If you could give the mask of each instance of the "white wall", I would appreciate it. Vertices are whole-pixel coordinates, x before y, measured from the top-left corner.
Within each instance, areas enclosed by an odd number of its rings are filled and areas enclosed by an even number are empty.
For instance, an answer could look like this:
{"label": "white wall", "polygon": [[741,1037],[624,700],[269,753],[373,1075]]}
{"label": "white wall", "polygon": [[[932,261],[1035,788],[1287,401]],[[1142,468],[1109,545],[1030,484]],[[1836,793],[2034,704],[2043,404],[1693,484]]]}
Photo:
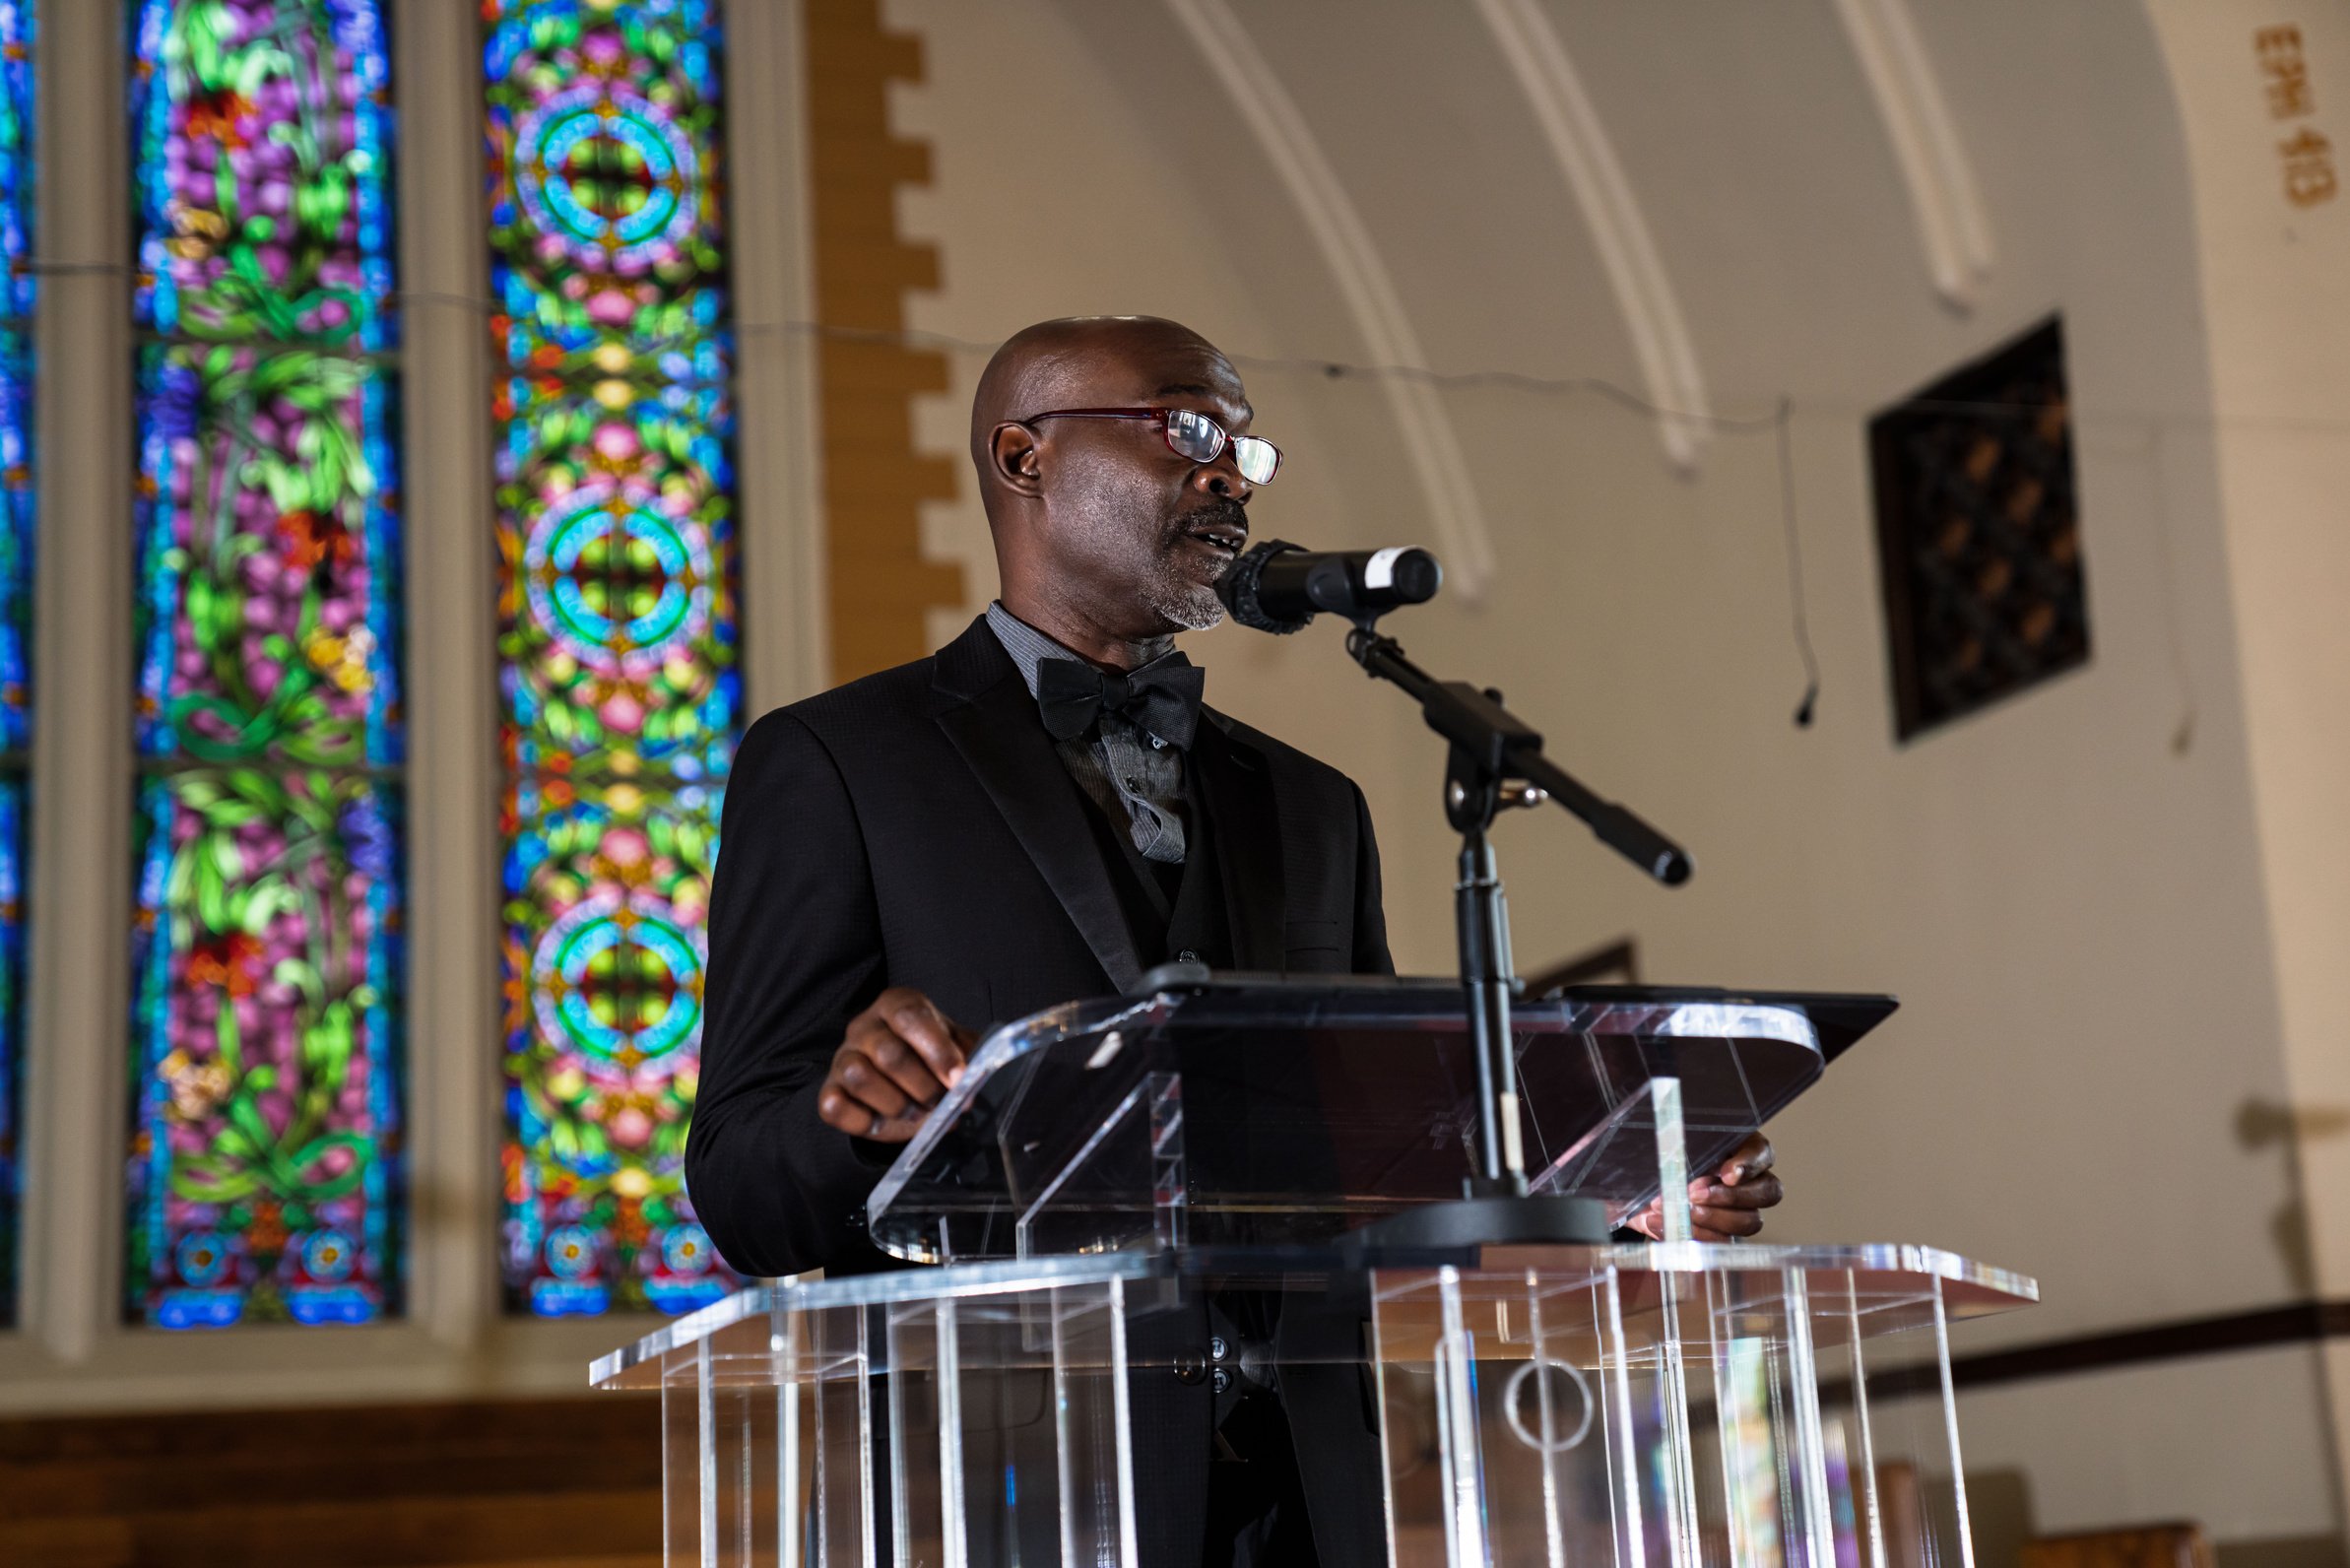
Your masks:
{"label": "white wall", "polygon": [[[1926,1240],[2041,1276],[2044,1307],[1971,1332],[1960,1349],[2268,1304],[2300,1295],[2289,1147],[2255,1135],[2288,1100],[2218,485],[2194,195],[2170,76],[2146,14],[2126,0],[1935,0],[1915,16],[1985,205],[1995,260],[1965,312],[1933,291],[1911,198],[1853,45],[1828,3],[1568,6],[1545,8],[1626,170],[1720,414],[1758,420],[1791,395],[1801,548],[1824,686],[1815,727],[1800,732],[1771,433],[1721,430],[1688,478],[1662,461],[1653,421],[1599,396],[1481,387],[1444,393],[1501,566],[1486,604],[1440,603],[1396,623],[1423,664],[1499,683],[1565,761],[1691,844],[1700,874],[1677,892],[1649,886],[1563,817],[1509,821],[1500,838],[1524,968],[1633,932],[1653,979],[1896,992],[1905,1010],[1776,1127],[1793,1194],[1772,1230],[1795,1238]],[[1262,430],[1286,446],[1291,464],[1255,507],[1258,531],[1328,545],[1423,539],[1426,509],[1378,388],[1253,359],[1363,359],[1366,341],[1289,194],[1166,5],[890,0],[890,19],[928,37],[930,81],[900,92],[898,125],[936,144],[936,188],[905,197],[905,227],[942,244],[946,283],[915,324],[982,344],[1042,316],[1108,309],[1177,315],[1242,358]],[[1476,9],[1385,0],[1237,0],[1232,14],[1322,144],[1435,367],[1643,384],[1630,334],[1566,182]],[[2069,345],[2094,656],[2088,669],[1903,748],[1893,742],[1864,438],[1866,414],[2060,307]],[[1999,1461],[2025,1467],[2045,1520],[2079,1525],[2147,1495],[2243,1536],[2333,1530],[2324,1404],[2310,1386],[2275,1377],[2262,1438],[2102,1411],[2072,1384],[2015,1385],[1979,1401]],[[1399,958],[1425,971],[1450,964],[1449,847],[1433,803],[1441,751],[1394,693],[1366,690],[1326,627],[1278,644],[1228,628],[1198,639],[1214,700],[1348,768],[1370,793],[1386,852]],[[969,560],[975,603],[994,581],[974,494],[930,518],[936,547]],[[940,450],[959,449],[976,350],[923,425]],[[2230,1481],[2219,1448],[2296,1500],[2264,1524]]]}
{"label": "white wall", "polygon": [[[2342,500],[2350,471],[2350,211],[2337,194],[2318,205],[2290,200],[2279,151],[2297,132],[2341,133],[2339,86],[2350,79],[2350,15],[2339,6],[2294,5],[2279,12],[2242,0],[2215,5],[2159,0],[2151,6],[2186,121],[2198,209],[2197,236],[2211,353],[2219,488],[2227,520],[2228,570],[2239,625],[2248,745],[2285,1064],[2305,1193],[2314,1289],[2331,1299],[2350,1286],[2350,1146],[2342,1139],[2350,1077],[2343,1018],[2350,1010],[2350,968],[2341,958],[2350,924],[2350,826],[2339,808],[2350,766],[2350,627],[2340,611],[2350,560]],[[2286,117],[2228,61],[2252,59],[2261,30],[2294,23],[2315,100],[2313,112]],[[2331,1340],[2322,1359],[2333,1413],[2337,1496],[2350,1485],[2350,1349]]]}
{"label": "white wall", "polygon": [[[2323,1464],[2290,1462],[2324,1453],[2332,1438],[2317,1355],[2310,1346],[2291,1346],[2065,1376],[2047,1383],[2006,1385],[1961,1396],[1960,1414],[1967,1470],[1973,1476],[2020,1476],[2030,1527],[2040,1535],[2094,1530],[2124,1522],[2164,1522],[2192,1517],[2222,1543],[2326,1536],[2339,1531],[2335,1489]],[[2180,1454],[2189,1434],[2215,1434],[2183,1464]],[[2129,1440],[2132,1434],[2167,1434],[2168,1441]]]}

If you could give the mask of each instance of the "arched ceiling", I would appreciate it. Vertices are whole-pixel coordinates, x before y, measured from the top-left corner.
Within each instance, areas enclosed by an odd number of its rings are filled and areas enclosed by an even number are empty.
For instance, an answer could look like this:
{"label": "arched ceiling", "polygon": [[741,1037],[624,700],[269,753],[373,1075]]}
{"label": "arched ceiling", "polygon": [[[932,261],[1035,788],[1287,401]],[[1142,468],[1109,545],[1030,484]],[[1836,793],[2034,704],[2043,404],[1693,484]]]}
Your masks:
{"label": "arched ceiling", "polygon": [[1087,41],[1139,112],[1198,145],[1213,202],[1255,182],[1294,211],[1279,246],[1302,226],[1326,264],[1357,355],[1409,360],[1412,344],[1435,364],[1610,375],[1659,409],[1658,437],[1675,464],[1695,462],[1720,389],[1760,397],[1787,384],[1753,365],[1794,356],[1793,335],[1754,355],[1774,335],[1725,317],[1759,306],[1789,324],[1815,315],[1806,304],[1918,310],[1927,332],[2006,304],[1991,289],[1997,246],[1979,144],[2007,132],[1986,116],[2002,105],[1995,38],[2012,52],[2005,74],[2028,78],[2090,41],[2122,92],[2163,96],[2162,66],[2136,0],[2101,0],[2053,10],[2014,0],[1965,6],[1910,0],[1695,0],[1669,9],[1515,0],[1433,6],[1408,0],[1161,0],[1171,30],[1140,3],[1106,6],[1055,0],[1062,19]]}
{"label": "arched ceiling", "polygon": [[[1254,48],[1226,0],[1167,0],[1306,227],[1374,362],[1425,370],[1429,363],[1379,247],[1318,137],[1263,54]],[[1383,383],[1435,534],[1453,564],[1455,587],[1472,602],[1482,598],[1493,564],[1492,544],[1449,415],[1425,380],[1392,376]]]}
{"label": "arched ceiling", "polygon": [[[1542,0],[1005,0],[979,15],[944,0],[889,0],[895,22],[930,34],[935,82],[899,103],[939,150],[941,177],[912,227],[943,239],[947,286],[923,321],[975,340],[1068,309],[1155,309],[1187,316],[1243,357],[1253,385],[1324,360],[1604,383],[1644,405],[1653,474],[1691,473],[1728,458],[1712,420],[1766,418],[1785,396],[1805,410],[1860,416],[2063,306],[2090,394],[2115,366],[2191,361],[2194,344],[2142,333],[2191,297],[2193,208],[2170,79],[2140,0],[1681,0],[1670,8]],[[1273,388],[1284,429],[1316,437],[1280,509],[1333,544],[1404,530],[1437,545],[1469,590],[1518,568],[1502,536],[1571,532],[1584,549],[1601,549],[1588,523],[1622,507],[1591,493],[1592,451],[1550,452],[1598,401],[1519,400],[1405,375]],[[2127,389],[2156,379],[2133,368],[2111,383]],[[1629,432],[1620,404],[1593,417]]]}

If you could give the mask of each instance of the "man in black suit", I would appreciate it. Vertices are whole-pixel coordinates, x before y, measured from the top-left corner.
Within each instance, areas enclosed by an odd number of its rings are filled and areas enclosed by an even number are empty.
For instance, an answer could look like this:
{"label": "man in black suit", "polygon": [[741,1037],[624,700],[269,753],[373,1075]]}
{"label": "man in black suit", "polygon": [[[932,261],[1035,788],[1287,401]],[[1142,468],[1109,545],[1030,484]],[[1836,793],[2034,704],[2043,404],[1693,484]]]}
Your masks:
{"label": "man in black suit", "polygon": [[[980,1027],[1074,999],[1120,992],[1164,958],[1289,974],[1390,973],[1376,846],[1361,791],[1339,772],[1200,702],[1204,677],[1171,642],[1221,618],[1213,586],[1249,537],[1247,503],[1279,466],[1279,452],[1250,433],[1253,412],[1230,361],[1188,328],[1145,317],[1044,322],[1012,338],[986,367],[974,403],[970,444],[1001,568],[1002,599],[940,653],[765,715],[746,736],[729,782],[712,906],[701,1078],[685,1164],[696,1209],[724,1257],[744,1274],[853,1273],[893,1266],[864,1234],[867,1194],[960,1071]],[[1751,1178],[1708,1183],[1697,1222],[1713,1234],[1750,1233],[1779,1192],[1765,1153],[1747,1149]]]}

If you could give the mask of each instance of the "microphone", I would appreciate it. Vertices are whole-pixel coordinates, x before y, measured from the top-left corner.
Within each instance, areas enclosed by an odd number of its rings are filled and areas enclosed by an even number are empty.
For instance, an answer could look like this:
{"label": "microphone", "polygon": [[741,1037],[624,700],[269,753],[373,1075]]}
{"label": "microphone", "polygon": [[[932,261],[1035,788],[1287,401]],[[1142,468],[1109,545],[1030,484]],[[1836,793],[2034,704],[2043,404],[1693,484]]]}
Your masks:
{"label": "microphone", "polygon": [[1217,595],[1237,623],[1278,635],[1303,629],[1320,611],[1359,619],[1431,599],[1441,586],[1442,569],[1434,555],[1418,547],[1333,553],[1310,552],[1287,541],[1270,540],[1245,552],[1228,567],[1214,586]]}

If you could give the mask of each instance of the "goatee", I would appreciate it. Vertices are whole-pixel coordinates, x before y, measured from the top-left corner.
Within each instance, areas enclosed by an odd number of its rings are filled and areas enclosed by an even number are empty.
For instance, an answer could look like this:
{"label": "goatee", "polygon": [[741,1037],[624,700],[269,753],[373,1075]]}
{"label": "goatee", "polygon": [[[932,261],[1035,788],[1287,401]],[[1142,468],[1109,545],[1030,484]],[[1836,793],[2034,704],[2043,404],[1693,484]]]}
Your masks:
{"label": "goatee", "polygon": [[1153,608],[1158,614],[1181,629],[1193,631],[1210,629],[1224,618],[1224,607],[1211,588],[1202,588],[1193,584],[1183,584],[1171,593],[1161,595]]}

